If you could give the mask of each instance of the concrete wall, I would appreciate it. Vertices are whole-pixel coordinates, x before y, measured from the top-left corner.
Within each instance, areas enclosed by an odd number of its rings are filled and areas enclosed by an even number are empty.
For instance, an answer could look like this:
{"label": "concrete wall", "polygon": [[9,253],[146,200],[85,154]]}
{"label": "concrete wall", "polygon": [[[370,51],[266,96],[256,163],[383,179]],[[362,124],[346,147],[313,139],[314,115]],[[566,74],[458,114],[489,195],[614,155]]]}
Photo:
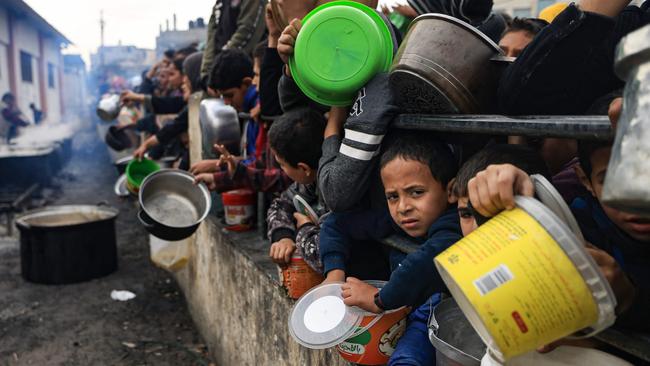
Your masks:
{"label": "concrete wall", "polygon": [[[315,351],[299,346],[289,335],[287,321],[293,301],[288,298],[285,291],[269,274],[270,259],[266,258],[266,269],[261,264],[269,244],[262,241],[258,233],[236,234],[223,232],[214,217],[209,217],[190,240],[190,258],[187,266],[175,274],[184,294],[194,321],[203,337],[216,364],[221,366],[312,365],[342,366],[349,364],[342,360],[334,350]],[[191,145],[190,150],[192,161],[196,161],[201,155],[201,139],[198,118],[198,96],[194,95],[190,101],[189,129]]]}

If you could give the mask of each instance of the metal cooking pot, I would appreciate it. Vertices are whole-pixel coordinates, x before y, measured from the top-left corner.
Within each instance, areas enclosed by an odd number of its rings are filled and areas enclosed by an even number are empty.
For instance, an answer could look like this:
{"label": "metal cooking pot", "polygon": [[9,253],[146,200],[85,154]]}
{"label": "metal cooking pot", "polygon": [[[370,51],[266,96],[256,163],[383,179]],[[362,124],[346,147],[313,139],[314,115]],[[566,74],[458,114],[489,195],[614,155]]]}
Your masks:
{"label": "metal cooking pot", "polygon": [[105,138],[106,144],[116,151],[121,151],[128,148],[132,147],[132,142],[130,137],[126,134],[126,130],[132,126],[120,127],[113,125],[115,126],[110,126],[106,133]]}
{"label": "metal cooking pot", "polygon": [[28,281],[46,284],[58,284],[75,283],[105,276],[117,270],[117,256],[115,222],[118,212],[115,208],[89,205],[70,205],[68,206],[52,206],[27,212],[16,219],[16,225],[20,232],[21,270],[23,277]]}
{"label": "metal cooking pot", "polygon": [[503,71],[514,59],[505,56],[497,44],[469,24],[450,16],[439,14],[426,14],[415,18],[396,56],[391,71],[390,82],[392,87],[396,92],[398,105],[408,113],[449,114],[461,113],[465,114],[490,113],[495,111],[498,82]]}
{"label": "metal cooking pot", "polygon": [[114,94],[100,100],[95,111],[101,120],[108,122],[112,121],[118,117],[120,110],[120,95]]}
{"label": "metal cooking pot", "polygon": [[479,366],[482,358],[486,352],[486,347],[478,334],[473,328],[453,298],[447,298],[440,302],[434,309],[429,322],[429,338],[431,342],[436,349],[436,366]]}
{"label": "metal cooking pot", "polygon": [[114,166],[115,166],[119,174],[121,175],[125,173],[126,167],[130,161],[131,161],[135,158],[134,157],[130,155],[119,159],[114,162]]}
{"label": "metal cooking pot", "polygon": [[194,184],[194,176],[185,171],[172,169],[163,169],[151,174],[142,182],[139,192],[139,200],[141,208],[138,217],[149,233],[164,240],[175,241],[184,239],[190,236],[195,232],[199,225],[207,216],[211,207],[211,199],[209,191],[205,184]]}
{"label": "metal cooking pot", "polygon": [[200,121],[202,136],[203,155],[205,159],[216,158],[217,156],[213,148],[213,144],[221,144],[225,146],[232,155],[240,155],[240,143],[241,129],[237,112],[233,107],[225,105],[222,99],[211,98],[201,101],[200,106]]}

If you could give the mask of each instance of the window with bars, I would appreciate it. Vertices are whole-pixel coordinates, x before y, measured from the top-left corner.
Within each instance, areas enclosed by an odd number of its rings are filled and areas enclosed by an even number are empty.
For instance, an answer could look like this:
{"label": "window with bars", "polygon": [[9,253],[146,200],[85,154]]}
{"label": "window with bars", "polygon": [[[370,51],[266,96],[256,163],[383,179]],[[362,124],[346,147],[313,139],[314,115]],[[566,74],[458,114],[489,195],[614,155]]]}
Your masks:
{"label": "window with bars", "polygon": [[32,56],[28,53],[20,50],[20,57],[21,73],[22,81],[32,83],[33,81],[32,58]]}

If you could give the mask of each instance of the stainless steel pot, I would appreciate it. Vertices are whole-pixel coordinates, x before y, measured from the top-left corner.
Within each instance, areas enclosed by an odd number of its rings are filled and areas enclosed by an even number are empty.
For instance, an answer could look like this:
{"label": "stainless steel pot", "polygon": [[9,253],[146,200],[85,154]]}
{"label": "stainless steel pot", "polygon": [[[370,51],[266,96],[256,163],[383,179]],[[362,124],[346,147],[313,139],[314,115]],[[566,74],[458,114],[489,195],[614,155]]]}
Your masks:
{"label": "stainless steel pot", "polygon": [[141,222],[152,235],[165,240],[173,241],[185,239],[193,234],[201,223],[207,216],[211,207],[211,198],[208,188],[203,184],[195,184],[193,175],[185,171],[172,169],[163,169],[149,175],[140,186],[139,199],[141,210],[138,215]]}
{"label": "stainless steel pot", "polygon": [[618,76],[626,82],[623,98],[623,109],[616,130],[616,137],[612,150],[602,194],[602,200],[606,205],[626,211],[650,217],[650,155],[650,148],[648,142],[650,135],[650,42],[650,24],[624,37],[617,47],[615,63],[615,70]]}
{"label": "stainless steel pot", "polygon": [[479,366],[482,358],[486,351],[486,347],[478,334],[473,328],[453,298],[447,298],[440,302],[434,309],[429,321],[429,338],[431,342],[436,349],[436,366]]}
{"label": "stainless steel pot", "polygon": [[233,107],[225,105],[221,99],[212,98],[201,101],[200,106],[200,121],[202,136],[203,157],[207,159],[218,157],[213,148],[213,144],[220,144],[225,146],[232,155],[240,155],[240,147],[241,129],[238,117],[237,112]]}
{"label": "stainless steel pot", "polygon": [[396,56],[391,70],[390,83],[396,93],[398,105],[408,113],[451,114],[458,113],[467,114],[490,113],[495,111],[498,82],[505,67],[515,59],[504,56],[497,44],[469,24],[450,16],[439,14],[426,14],[415,18]]}
{"label": "stainless steel pot", "polygon": [[20,232],[21,266],[22,275],[27,281],[49,284],[60,284],[80,282],[108,275],[117,269],[117,257],[115,221],[119,211],[111,207],[84,205],[70,205],[68,206],[52,206],[28,212],[16,218],[16,225]]}
{"label": "stainless steel pot", "polygon": [[112,121],[118,117],[120,110],[120,98],[118,94],[113,94],[100,100],[97,106],[96,111],[97,115],[104,121],[108,122]]}

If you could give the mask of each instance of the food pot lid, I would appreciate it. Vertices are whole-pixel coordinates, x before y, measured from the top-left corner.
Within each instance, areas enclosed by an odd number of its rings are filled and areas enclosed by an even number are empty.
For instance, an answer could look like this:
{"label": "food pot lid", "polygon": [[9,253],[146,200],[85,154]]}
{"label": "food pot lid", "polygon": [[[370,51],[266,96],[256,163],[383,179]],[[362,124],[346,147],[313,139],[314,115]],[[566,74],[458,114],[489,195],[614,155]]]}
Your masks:
{"label": "food pot lid", "polygon": [[530,175],[535,187],[535,194],[538,199],[556,215],[557,215],[560,220],[566,224],[569,228],[580,240],[584,242],[584,238],[582,234],[579,226],[569,207],[560,194],[554,187],[544,176],[538,174],[534,174]]}
{"label": "food pot lid", "polygon": [[293,197],[293,203],[297,211],[302,214],[307,216],[311,219],[314,224],[318,224],[319,220],[319,217],[315,210],[306,202],[304,198],[297,194]]}
{"label": "food pot lid", "polygon": [[358,308],[346,306],[343,301],[341,286],[342,282],[325,284],[315,287],[300,297],[294,306],[289,317],[289,330],[291,335],[299,344],[312,349],[323,349],[335,346],[351,336],[362,320],[364,312]]}
{"label": "food pot lid", "polygon": [[117,180],[114,187],[115,194],[120,197],[125,197],[130,195],[130,193],[126,185],[126,174],[122,174]]}
{"label": "food pot lid", "polygon": [[381,16],[374,10],[362,4],[350,1],[335,1],[319,6],[304,17],[302,27],[298,35],[294,49],[294,55],[288,60],[292,76],[298,86],[308,97],[324,105],[343,106],[352,104],[358,92],[375,74],[388,70],[392,64],[394,46],[391,30]]}

